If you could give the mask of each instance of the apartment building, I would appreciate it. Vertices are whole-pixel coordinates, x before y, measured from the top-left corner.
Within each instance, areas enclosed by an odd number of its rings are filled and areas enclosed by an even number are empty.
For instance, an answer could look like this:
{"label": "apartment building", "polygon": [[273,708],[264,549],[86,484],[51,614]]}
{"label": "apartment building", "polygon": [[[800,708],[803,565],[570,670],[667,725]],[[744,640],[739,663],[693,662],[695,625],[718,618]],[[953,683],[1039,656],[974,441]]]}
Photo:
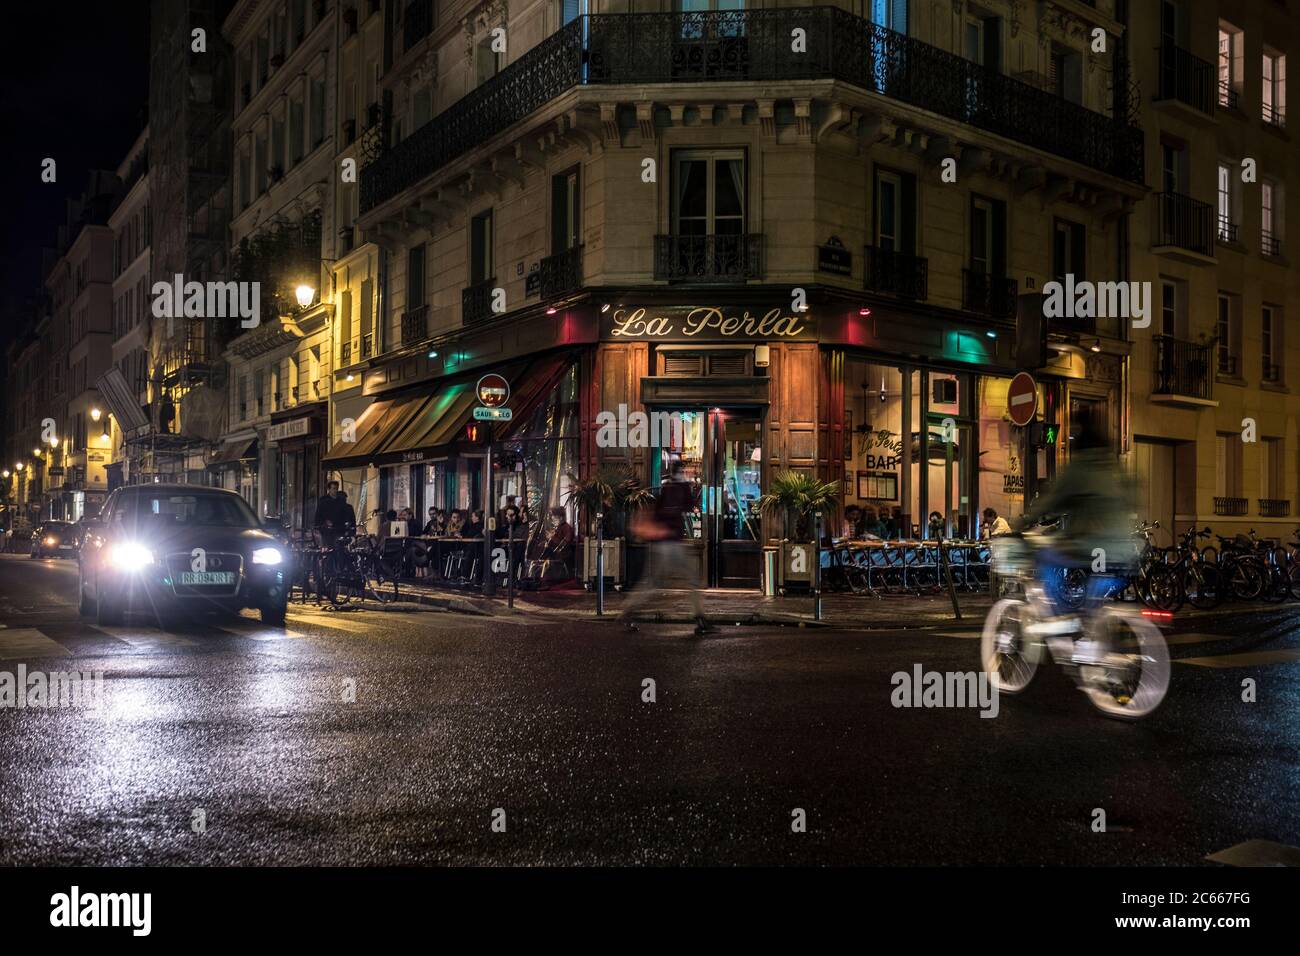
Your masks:
{"label": "apartment building", "polygon": [[100,382],[103,402],[97,422],[92,411],[91,440],[101,442],[106,434],[111,453],[108,469],[108,489],[138,480],[141,447],[146,443],[150,424],[143,412],[150,400],[150,350],[153,332],[151,255],[152,221],[149,181],[149,136],[147,128],[142,131],[118,167],[117,175],[121,183],[117,204],[107,221],[113,235],[112,325],[111,366],[121,378],[111,384]]}
{"label": "apartment building", "polygon": [[1209,524],[1221,535],[1257,529],[1261,536],[1287,540],[1292,529],[1297,486],[1297,389],[1300,385],[1300,336],[1288,332],[1300,308],[1300,275],[1293,264],[1300,209],[1294,198],[1299,153],[1287,115],[1286,69],[1300,42],[1295,4],[1266,0],[1219,3],[1163,1],[1131,5],[1135,74],[1144,92],[1142,110],[1151,197],[1133,224],[1133,278],[1151,283],[1158,306],[1151,328],[1133,333],[1133,464],[1143,483],[1145,516],[1164,525],[1166,545],[1177,531]]}
{"label": "apartment building", "polygon": [[[1015,514],[1023,492],[1022,438],[1006,417],[1019,296],[1066,274],[1104,280],[1124,277],[1128,216],[1145,195],[1142,138],[1128,111],[1124,24],[1113,2],[849,3],[814,8],[736,3],[496,2],[386,3],[382,91],[384,150],[361,171],[360,234],[382,251],[372,357],[335,371],[335,387],[351,404],[335,416],[327,466],[382,507],[495,507],[514,494],[539,518],[564,503],[570,475],[621,464],[652,485],[678,460],[703,491],[706,515],[692,541],[702,583],[757,587],[761,546],[784,532],[753,507],[776,473],[792,468],[843,484],[843,501],[894,513],[924,536],[932,513],[948,534],[975,534],[981,506]],[[1054,321],[1038,382],[1046,438],[1030,464],[1038,475],[1052,475],[1073,414],[1100,414],[1118,438],[1125,426],[1126,330],[1120,318]],[[608,448],[597,432],[598,414],[678,412],[683,433],[656,447]],[[476,380],[496,371],[513,383],[510,426],[497,426],[490,489],[472,415]]]}
{"label": "apartment building", "polygon": [[[337,217],[335,195],[340,173],[335,161],[337,61],[343,23],[335,3],[304,0],[239,0],[221,26],[234,55],[235,103],[231,130],[234,207],[229,236],[235,280],[260,283],[261,322],[252,329],[236,329],[223,354],[229,366],[226,429],[208,464],[220,484],[240,491],[262,515],[281,515],[296,528],[311,526],[313,505],[320,493],[320,457],[327,426],[335,293],[326,266],[333,256]],[[354,13],[345,27],[357,29]]]}

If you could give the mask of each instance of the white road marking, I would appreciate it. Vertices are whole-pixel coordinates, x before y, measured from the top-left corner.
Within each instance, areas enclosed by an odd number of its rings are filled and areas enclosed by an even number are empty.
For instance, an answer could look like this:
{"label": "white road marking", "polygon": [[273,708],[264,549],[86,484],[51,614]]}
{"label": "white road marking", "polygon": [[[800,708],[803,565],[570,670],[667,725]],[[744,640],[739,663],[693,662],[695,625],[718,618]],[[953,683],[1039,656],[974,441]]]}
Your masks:
{"label": "white road marking", "polygon": [[62,645],[33,628],[6,628],[0,635],[0,659],[11,660],[63,656],[71,656],[71,652]]}
{"label": "white road marking", "polygon": [[1256,652],[1176,659],[1175,663],[1220,669],[1254,666],[1290,662],[1300,660],[1300,647],[1281,650]]}
{"label": "white road marking", "polygon": [[148,649],[163,646],[194,647],[196,642],[184,637],[155,629],[147,631],[143,630],[111,627],[96,627],[96,630],[136,648]]}
{"label": "white road marking", "polygon": [[1232,866],[1300,867],[1300,848],[1270,841],[1257,839],[1241,843],[1207,856],[1208,860]]}

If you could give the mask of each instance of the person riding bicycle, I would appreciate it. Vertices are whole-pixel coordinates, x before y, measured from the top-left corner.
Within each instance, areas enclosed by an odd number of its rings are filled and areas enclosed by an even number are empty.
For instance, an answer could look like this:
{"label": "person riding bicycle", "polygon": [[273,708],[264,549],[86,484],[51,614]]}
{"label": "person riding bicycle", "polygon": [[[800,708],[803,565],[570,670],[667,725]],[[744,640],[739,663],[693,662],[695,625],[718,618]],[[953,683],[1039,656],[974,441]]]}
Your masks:
{"label": "person riding bicycle", "polygon": [[1053,603],[1054,616],[1039,623],[1039,633],[1065,633],[1080,629],[1079,618],[1062,607],[1055,590],[1071,568],[1089,571],[1086,606],[1090,611],[1105,594],[1114,575],[1132,559],[1133,546],[1131,536],[1134,509],[1129,480],[1120,469],[1103,423],[1090,416],[1081,416],[1078,433],[1070,441],[1070,460],[1044,494],[1030,504],[1020,522],[1022,531],[1056,518],[1063,518],[1058,528],[1037,551],[1036,559],[1048,599]]}

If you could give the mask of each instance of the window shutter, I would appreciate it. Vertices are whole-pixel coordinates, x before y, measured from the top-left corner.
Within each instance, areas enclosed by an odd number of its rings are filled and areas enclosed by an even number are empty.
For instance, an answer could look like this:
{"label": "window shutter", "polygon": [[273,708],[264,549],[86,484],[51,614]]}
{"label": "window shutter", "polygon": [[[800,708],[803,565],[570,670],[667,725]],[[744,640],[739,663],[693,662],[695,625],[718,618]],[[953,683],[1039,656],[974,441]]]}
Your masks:
{"label": "window shutter", "polygon": [[900,217],[899,251],[908,255],[916,255],[916,219],[917,211],[916,178],[911,174],[903,174],[901,178],[902,182]]}
{"label": "window shutter", "polygon": [[990,270],[993,275],[1001,277],[1006,276],[1006,206],[1002,201],[991,202],[993,219],[992,228],[992,241],[993,247],[990,251]]}
{"label": "window shutter", "polygon": [[908,0],[890,0],[890,21],[888,25],[890,29],[902,34],[908,34]]}
{"label": "window shutter", "polygon": [[[560,174],[552,177],[552,184],[551,207],[552,212],[551,233],[551,250],[554,255],[565,250],[568,245],[568,229],[567,174]],[[566,12],[571,0],[564,0]]]}

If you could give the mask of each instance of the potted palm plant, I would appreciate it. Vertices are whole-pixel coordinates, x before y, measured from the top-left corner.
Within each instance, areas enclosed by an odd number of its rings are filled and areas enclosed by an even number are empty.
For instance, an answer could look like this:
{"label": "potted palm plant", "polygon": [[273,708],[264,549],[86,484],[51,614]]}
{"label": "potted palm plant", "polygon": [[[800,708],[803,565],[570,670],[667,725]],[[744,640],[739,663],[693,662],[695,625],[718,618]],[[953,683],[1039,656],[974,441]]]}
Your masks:
{"label": "potted palm plant", "polygon": [[629,468],[608,467],[599,469],[584,479],[568,473],[569,488],[564,495],[564,503],[578,510],[584,531],[583,552],[584,581],[594,580],[596,563],[596,533],[597,515],[603,515],[602,527],[605,576],[614,578],[615,587],[622,587],[625,553],[623,533],[627,514],[654,500],[652,492],[642,486]]}
{"label": "potted palm plant", "polygon": [[767,492],[758,498],[756,504],[761,513],[781,520],[782,530],[779,584],[782,590],[791,583],[811,586],[817,553],[812,545],[815,533],[813,517],[818,511],[829,519],[839,508],[839,488],[835,482],[823,482],[808,474],[785,470],[774,476]]}

